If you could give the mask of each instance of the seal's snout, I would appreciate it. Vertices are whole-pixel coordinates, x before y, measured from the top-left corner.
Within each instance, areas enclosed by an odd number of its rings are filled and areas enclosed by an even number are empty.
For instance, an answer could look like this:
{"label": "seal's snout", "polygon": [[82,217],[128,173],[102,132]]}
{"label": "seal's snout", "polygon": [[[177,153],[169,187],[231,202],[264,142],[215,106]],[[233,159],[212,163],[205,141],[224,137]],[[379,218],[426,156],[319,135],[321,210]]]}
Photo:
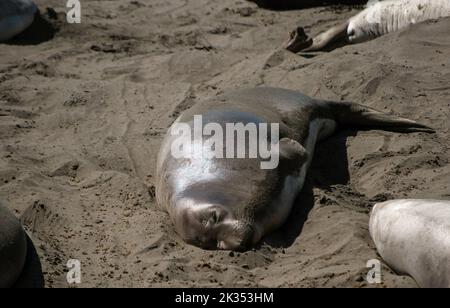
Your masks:
{"label": "seal's snout", "polygon": [[228,250],[244,252],[248,250],[255,244],[255,240],[257,237],[254,229],[251,225],[247,225],[242,228],[237,227],[237,225],[241,225],[237,222],[234,223],[227,226],[229,228],[225,231],[226,236],[223,241],[218,241],[218,249],[223,250]]}
{"label": "seal's snout", "polygon": [[206,205],[196,204],[189,202],[189,206],[185,206],[180,216],[182,219],[178,221],[177,231],[186,242],[192,245],[208,250],[226,250],[243,251],[249,249],[254,243],[254,235],[253,228],[247,226],[247,224],[240,222],[226,207],[219,205]]}

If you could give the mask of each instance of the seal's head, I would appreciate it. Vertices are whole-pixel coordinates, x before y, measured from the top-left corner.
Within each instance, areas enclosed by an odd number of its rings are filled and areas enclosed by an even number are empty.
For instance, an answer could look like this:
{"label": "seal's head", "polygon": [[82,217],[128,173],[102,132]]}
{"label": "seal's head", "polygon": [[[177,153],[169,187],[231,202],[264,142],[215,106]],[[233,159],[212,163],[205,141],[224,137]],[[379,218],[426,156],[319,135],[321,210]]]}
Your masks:
{"label": "seal's head", "polygon": [[183,190],[182,194],[176,197],[175,205],[171,210],[171,216],[177,233],[189,244],[206,249],[237,250],[246,250],[258,242],[263,235],[260,216],[264,218],[265,201],[270,199],[261,197],[271,193],[269,190],[265,192],[257,187],[264,187],[256,180],[234,179],[234,183],[229,177],[200,181],[192,184]]}
{"label": "seal's head", "polygon": [[237,217],[228,207],[218,204],[194,204],[194,200],[190,199],[182,199],[179,205],[180,207],[175,224],[178,234],[188,243],[204,249],[238,250],[245,250],[256,243],[261,237],[250,221]]}
{"label": "seal's head", "polygon": [[[188,243],[206,249],[216,249],[242,251],[248,249],[258,243],[263,236],[277,228],[285,221],[290,212],[291,207],[300,187],[306,171],[307,156],[303,147],[293,140],[284,138],[280,142],[280,164],[278,168],[264,170],[259,168],[259,159],[224,160],[217,162],[211,178],[206,176],[203,180],[200,175],[189,177],[193,180],[187,184],[180,179],[186,179],[178,174],[178,185],[185,187],[179,190],[179,194],[172,196],[175,206],[169,208],[177,233]],[[186,176],[182,168],[178,167],[177,171]],[[192,161],[187,166],[191,169],[195,165]]]}

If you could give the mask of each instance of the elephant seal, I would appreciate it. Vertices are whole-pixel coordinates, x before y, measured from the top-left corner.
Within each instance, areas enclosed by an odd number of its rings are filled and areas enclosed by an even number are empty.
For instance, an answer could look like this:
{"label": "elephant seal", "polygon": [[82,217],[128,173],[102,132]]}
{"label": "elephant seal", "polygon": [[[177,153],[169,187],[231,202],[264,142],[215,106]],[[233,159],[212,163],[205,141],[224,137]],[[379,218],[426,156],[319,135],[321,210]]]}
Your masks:
{"label": "elephant seal", "polygon": [[27,250],[27,240],[25,232],[22,227],[21,224],[12,213],[0,204],[0,288],[11,287],[17,280],[22,272],[26,260]]}
{"label": "elephant seal", "polygon": [[0,0],[0,42],[8,41],[15,36],[19,34],[31,25],[33,22],[35,15],[38,10],[36,4],[31,0]]}
{"label": "elephant seal", "polygon": [[376,204],[372,211],[370,219],[370,233],[379,253],[388,265],[400,274],[407,274],[414,278],[420,287],[432,288],[436,287],[443,288],[450,288],[450,201],[436,200],[412,200],[393,200]]}
{"label": "elephant seal", "polygon": [[[359,104],[316,100],[298,92],[279,88],[260,87],[231,92],[198,103],[180,115],[170,128],[161,146],[157,164],[156,196],[158,205],[169,213],[177,232],[187,243],[207,249],[244,250],[259,242],[262,237],[281,226],[289,215],[295,198],[302,188],[313,154],[316,142],[334,133],[339,125],[347,125],[351,127],[379,127],[390,130],[408,132],[434,132],[431,128],[413,121],[385,114]],[[270,157],[260,149],[259,155],[250,156],[251,151],[258,146],[275,149]],[[181,156],[177,152],[181,144],[180,140],[188,141],[186,147],[191,155]],[[239,142],[244,143],[247,155],[236,155]],[[231,128],[242,128],[236,134]],[[184,127],[184,134],[180,133],[180,127]],[[203,121],[199,126],[198,117]],[[216,142],[211,142],[213,135]]]}
{"label": "elephant seal", "polygon": [[392,32],[398,31],[414,24],[433,19],[437,19],[450,16],[450,1],[446,0],[392,0],[377,2],[370,5],[365,9],[345,22],[326,31],[313,38],[308,37],[302,27],[298,27],[295,31],[291,32],[290,38],[286,46],[287,49],[293,52],[304,52],[328,50],[348,44],[362,43]]}

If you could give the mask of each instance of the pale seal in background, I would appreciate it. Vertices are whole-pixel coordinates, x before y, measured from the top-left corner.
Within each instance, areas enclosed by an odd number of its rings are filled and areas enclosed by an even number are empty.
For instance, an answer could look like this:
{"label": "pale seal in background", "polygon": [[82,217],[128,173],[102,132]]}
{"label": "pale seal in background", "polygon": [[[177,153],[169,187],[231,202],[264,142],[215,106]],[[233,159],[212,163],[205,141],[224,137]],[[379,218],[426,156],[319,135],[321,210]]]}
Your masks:
{"label": "pale seal in background", "polygon": [[300,27],[293,31],[285,48],[293,52],[329,50],[337,46],[341,46],[347,44],[362,43],[392,32],[398,31],[414,24],[429,20],[442,18],[450,16],[450,0],[391,0],[372,3],[365,9],[342,24],[336,26],[313,38],[309,38],[302,27]]}
{"label": "pale seal in background", "polygon": [[327,5],[348,4],[346,5],[364,4],[366,0],[248,0],[254,2],[259,6],[263,8],[277,10],[283,10],[302,9],[321,6]]}
{"label": "pale seal in background", "polygon": [[38,9],[34,2],[31,0],[0,0],[0,43],[9,40],[19,34],[30,26],[33,22],[36,13]]}
{"label": "pale seal in background", "polygon": [[11,287],[17,280],[21,274],[25,263],[27,252],[27,241],[25,232],[22,227],[21,224],[13,214],[9,212],[10,211],[0,204],[0,288]]}
{"label": "pale seal in background", "polygon": [[450,288],[450,201],[436,200],[412,200],[393,200],[376,204],[372,211],[370,221],[370,233],[379,253],[385,262],[393,269],[399,273],[409,275],[415,279],[420,287],[429,287]]}
{"label": "pale seal in background", "polygon": [[[196,104],[190,109],[181,114],[174,124],[185,123],[193,130],[194,115],[203,115],[203,124],[216,123],[222,127],[229,123],[278,123],[280,128],[279,137],[279,165],[274,169],[261,169],[261,159],[241,158],[174,158],[171,150],[175,137],[169,132],[161,146],[157,164],[156,194],[158,205],[167,210],[179,235],[188,243],[208,249],[245,250],[259,242],[262,237],[281,226],[287,219],[296,196],[302,189],[307,171],[314,153],[316,142],[334,133],[338,126],[363,127],[371,127],[408,132],[421,131],[430,133],[434,130],[413,121],[386,114],[358,104],[333,102],[313,99],[298,92],[284,89],[259,87],[228,93]],[[194,153],[211,152],[211,148],[203,142],[193,144]]]}

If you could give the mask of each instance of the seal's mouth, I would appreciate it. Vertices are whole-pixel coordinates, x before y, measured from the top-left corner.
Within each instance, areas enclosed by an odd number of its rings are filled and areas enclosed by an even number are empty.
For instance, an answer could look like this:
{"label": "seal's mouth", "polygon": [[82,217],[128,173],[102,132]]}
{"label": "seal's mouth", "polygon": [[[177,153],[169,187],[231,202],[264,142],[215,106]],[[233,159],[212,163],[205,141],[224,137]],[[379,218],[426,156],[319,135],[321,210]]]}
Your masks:
{"label": "seal's mouth", "polygon": [[257,238],[256,233],[254,228],[250,224],[245,226],[243,230],[239,230],[238,232],[226,234],[227,236],[222,240],[218,240],[216,249],[221,250],[225,250],[238,251],[243,252],[249,250],[255,243],[255,239]]}
{"label": "seal's mouth", "polygon": [[250,224],[243,227],[238,227],[245,225],[235,221],[233,222],[223,223],[211,228],[198,227],[195,231],[195,235],[184,239],[188,244],[207,250],[219,250],[242,251],[247,251],[254,245],[257,238],[257,235],[254,228]]}

